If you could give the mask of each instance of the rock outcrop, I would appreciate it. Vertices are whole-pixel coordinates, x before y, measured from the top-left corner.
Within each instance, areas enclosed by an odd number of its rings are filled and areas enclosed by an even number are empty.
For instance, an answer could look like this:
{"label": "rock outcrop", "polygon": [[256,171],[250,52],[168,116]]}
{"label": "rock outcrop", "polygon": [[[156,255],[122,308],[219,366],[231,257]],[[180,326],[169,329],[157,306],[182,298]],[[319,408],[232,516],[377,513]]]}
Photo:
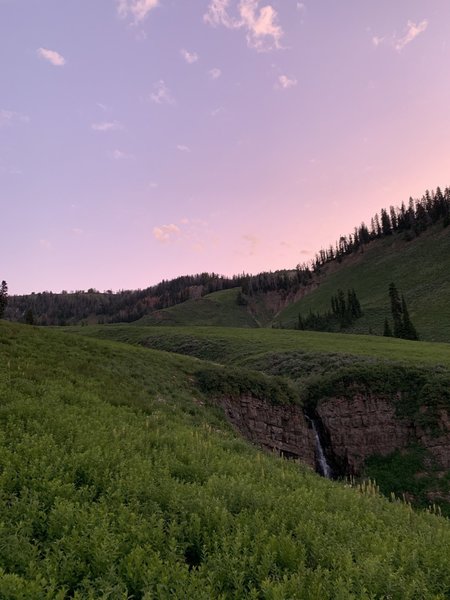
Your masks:
{"label": "rock outcrop", "polygon": [[316,463],[314,434],[307,421],[300,406],[292,405],[277,405],[248,395],[237,398],[220,398],[215,401],[223,408],[228,419],[242,435],[254,443],[267,449],[276,451],[288,457],[298,458],[306,464],[314,468]]}
{"label": "rock outcrop", "polygon": [[378,455],[385,456],[399,449],[406,447],[414,438],[414,426],[410,420],[401,418],[396,415],[394,402],[390,399],[369,395],[356,394],[351,398],[333,398],[325,400],[317,407],[316,411],[327,434],[331,452],[334,456],[341,472],[348,475],[358,475],[362,470],[365,460],[372,455]]}
{"label": "rock outcrop", "polygon": [[[426,450],[437,468],[443,473],[450,470],[450,416],[448,411],[440,409],[437,413],[433,429],[428,428],[410,418],[400,417],[395,410],[396,398],[384,397],[367,394],[356,394],[350,398],[337,397],[324,399],[317,407],[314,415],[320,424],[325,452],[337,475],[361,475],[366,459],[373,455],[386,456],[397,450],[405,449],[414,444],[418,444]],[[315,436],[310,422],[299,405],[279,405],[247,395],[237,398],[220,398],[215,401],[223,408],[228,419],[242,435],[254,443],[267,449],[276,451],[288,457],[294,457],[314,468],[317,464]]]}

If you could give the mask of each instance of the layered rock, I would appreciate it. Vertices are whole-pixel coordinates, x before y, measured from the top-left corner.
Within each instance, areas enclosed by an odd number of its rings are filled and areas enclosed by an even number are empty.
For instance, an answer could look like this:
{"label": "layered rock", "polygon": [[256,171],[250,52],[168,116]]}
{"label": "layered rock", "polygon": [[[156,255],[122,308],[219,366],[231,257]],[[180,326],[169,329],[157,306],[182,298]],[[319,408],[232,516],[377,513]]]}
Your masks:
{"label": "layered rock", "polygon": [[352,398],[331,398],[319,404],[316,411],[326,432],[331,451],[342,473],[356,475],[360,473],[367,458],[372,455],[378,455],[385,456],[408,445],[414,437],[414,426],[410,420],[401,418],[396,415],[393,401],[388,399],[370,395],[355,394]]}
{"label": "layered rock", "polygon": [[245,395],[238,398],[220,398],[215,401],[223,408],[228,419],[245,438],[267,449],[276,451],[286,456],[297,458],[314,468],[316,463],[314,435],[306,420],[301,407],[293,405],[275,405],[267,401],[258,399],[249,395]]}

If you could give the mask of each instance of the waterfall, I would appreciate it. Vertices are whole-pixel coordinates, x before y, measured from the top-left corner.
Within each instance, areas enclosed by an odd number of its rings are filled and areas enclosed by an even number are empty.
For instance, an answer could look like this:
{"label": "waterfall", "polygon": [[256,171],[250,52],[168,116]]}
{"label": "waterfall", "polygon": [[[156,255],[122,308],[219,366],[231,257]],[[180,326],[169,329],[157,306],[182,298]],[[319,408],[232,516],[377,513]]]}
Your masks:
{"label": "waterfall", "polygon": [[319,433],[317,429],[316,423],[314,419],[307,416],[307,418],[310,422],[315,436],[316,450],[316,455],[320,472],[325,478],[330,479],[332,478],[332,471],[328,462],[326,458],[320,437]]}

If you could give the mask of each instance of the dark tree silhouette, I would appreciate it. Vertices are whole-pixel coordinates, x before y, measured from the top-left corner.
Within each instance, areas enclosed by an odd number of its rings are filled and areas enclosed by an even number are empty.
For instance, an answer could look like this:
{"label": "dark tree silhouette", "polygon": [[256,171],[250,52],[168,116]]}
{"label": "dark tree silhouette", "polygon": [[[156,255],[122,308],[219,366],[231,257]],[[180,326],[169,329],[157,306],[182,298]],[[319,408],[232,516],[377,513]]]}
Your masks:
{"label": "dark tree silhouette", "polygon": [[8,288],[7,284],[5,280],[4,279],[1,283],[0,290],[0,318],[4,318],[3,317],[8,301]]}

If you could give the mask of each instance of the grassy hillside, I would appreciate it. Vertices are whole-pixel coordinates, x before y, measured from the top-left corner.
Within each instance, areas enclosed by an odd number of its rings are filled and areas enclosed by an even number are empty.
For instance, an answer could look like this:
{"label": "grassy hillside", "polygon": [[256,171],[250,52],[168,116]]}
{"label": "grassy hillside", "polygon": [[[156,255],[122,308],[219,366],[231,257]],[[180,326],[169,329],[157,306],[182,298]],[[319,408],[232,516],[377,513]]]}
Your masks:
{"label": "grassy hillside", "polygon": [[429,229],[419,237],[409,242],[405,242],[403,234],[397,234],[372,243],[365,247],[364,253],[347,257],[339,265],[336,261],[324,268],[319,287],[301,300],[283,310],[277,317],[278,322],[287,327],[296,326],[299,313],[305,316],[312,310],[316,312],[325,312],[330,309],[330,300],[339,288],[346,290],[354,287],[361,302],[364,314],[349,330],[353,332],[382,334],[385,316],[390,317],[388,290],[389,283],[393,281],[406,298],[411,318],[419,333],[421,340],[450,342],[450,240],[450,228],[443,229],[440,225]]}
{"label": "grassy hillside", "polygon": [[338,360],[344,360],[349,356],[377,360],[375,359],[403,362],[408,364],[450,367],[450,345],[443,343],[417,342],[381,337],[332,333],[270,329],[247,329],[208,327],[140,327],[132,325],[109,325],[91,327],[67,328],[66,331],[104,339],[110,339],[193,356],[221,363],[237,365],[249,365],[261,357],[274,354],[302,353],[306,355],[333,355]]}
{"label": "grassy hillside", "polygon": [[233,327],[257,327],[258,324],[248,310],[246,306],[238,305],[237,300],[238,293],[240,288],[233,288],[212,293],[197,299],[191,299],[172,307],[154,312],[135,322],[136,325],[167,325],[174,326],[179,325]]}
{"label": "grassy hillside", "polygon": [[216,410],[208,407],[192,380],[199,360],[109,342],[71,336],[59,331],[42,331],[29,327],[0,323],[0,524],[0,598],[10,599],[185,598],[208,599],[357,599],[390,598],[400,600],[423,598],[442,600],[450,594],[450,524],[446,520],[379,497],[372,485],[354,489],[321,479],[298,464],[260,453],[234,435]]}

